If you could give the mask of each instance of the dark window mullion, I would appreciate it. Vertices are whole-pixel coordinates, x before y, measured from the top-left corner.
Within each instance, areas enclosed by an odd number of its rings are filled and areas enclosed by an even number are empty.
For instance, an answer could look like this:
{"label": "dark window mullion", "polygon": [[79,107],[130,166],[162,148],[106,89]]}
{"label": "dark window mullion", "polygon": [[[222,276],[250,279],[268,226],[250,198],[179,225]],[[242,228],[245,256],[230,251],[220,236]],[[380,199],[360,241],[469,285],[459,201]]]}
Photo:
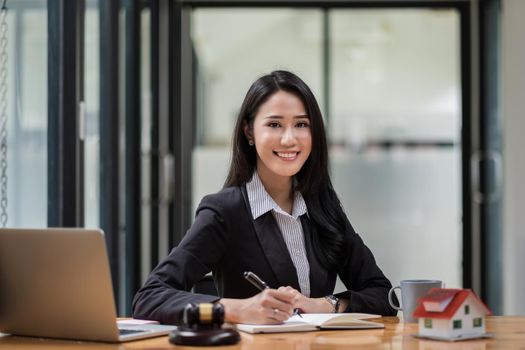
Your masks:
{"label": "dark window mullion", "polygon": [[183,8],[180,2],[175,2],[171,1],[169,4],[170,8],[169,15],[169,43],[170,47],[169,52],[169,75],[170,79],[169,84],[169,89],[171,97],[169,104],[169,150],[174,156],[174,195],[173,201],[170,205],[169,228],[169,233],[168,242],[170,247],[176,246],[182,238],[183,204],[182,194],[183,190],[183,176],[184,172],[182,158],[182,144],[181,140],[183,131],[182,126],[181,106],[182,100],[182,70],[191,68],[182,65],[182,42],[185,38],[182,28],[182,18]]}
{"label": "dark window mullion", "polygon": [[140,241],[141,223],[141,105],[140,101],[141,97],[140,91],[141,87],[140,80],[140,15],[141,5],[139,0],[124,0],[125,16],[125,97],[124,107],[125,117],[125,171],[124,175],[125,187],[125,267],[126,274],[125,283],[126,287],[125,308],[125,315],[130,314],[130,309],[132,298],[141,285],[140,271],[141,261]]}
{"label": "dark window mullion", "polygon": [[463,274],[462,283],[464,288],[475,288],[475,282],[473,262],[474,250],[474,240],[472,220],[473,215],[472,210],[472,198],[471,185],[472,181],[471,162],[471,157],[473,145],[472,133],[476,126],[475,117],[472,109],[473,93],[473,87],[471,67],[472,63],[471,52],[472,54],[471,45],[472,34],[471,27],[471,16],[470,7],[466,6],[459,7],[461,16],[460,19],[460,47],[461,75],[462,127],[461,131],[462,157],[462,223],[463,233],[462,237],[463,253]]}
{"label": "dark window mullion", "polygon": [[159,173],[160,145],[159,141],[160,137],[159,130],[159,44],[159,0],[150,0],[149,3],[151,12],[151,30],[150,35],[151,44],[150,48],[151,84],[151,177],[151,221],[150,225],[151,231],[151,258],[150,263],[152,267],[157,265],[159,258],[159,210],[160,202],[159,179]]}
{"label": "dark window mullion", "polygon": [[82,97],[83,69],[82,65],[83,21],[85,0],[48,0],[48,7],[48,226],[61,227],[83,226],[83,201],[82,144],[79,139],[78,126],[78,107]]}
{"label": "dark window mullion", "polygon": [[500,52],[500,0],[488,0],[480,3],[480,78],[481,82],[480,129],[480,146],[482,157],[480,161],[480,180],[482,199],[480,204],[481,216],[481,247],[482,297],[487,303],[494,314],[502,314],[502,295],[501,291],[502,279],[502,239],[501,182],[501,132],[499,118],[499,76],[500,66],[499,62]]}
{"label": "dark window mullion", "polygon": [[[120,213],[120,198],[119,191],[120,187],[119,156],[119,102],[119,74],[119,1],[99,1],[100,17],[100,80],[100,116],[99,124],[100,148],[100,226],[105,233],[115,298],[118,307],[120,303],[120,275],[119,271],[120,251],[119,247]],[[119,306],[119,315],[124,311]]]}
{"label": "dark window mullion", "polygon": [[[171,239],[173,230],[173,224],[176,220],[173,215],[174,208],[173,197],[175,190],[175,170],[173,165],[174,161],[173,144],[174,106],[178,105],[178,101],[174,101],[173,87],[175,83],[173,77],[176,63],[174,61],[175,57],[174,50],[175,43],[173,18],[172,13],[174,2],[170,0],[158,0],[158,38],[159,42],[158,51],[158,64],[155,70],[152,70],[152,74],[156,74],[157,84],[157,94],[158,116],[157,120],[158,124],[159,175],[158,173],[159,185],[158,222],[158,241],[157,250],[159,259],[167,255],[172,245]],[[155,266],[159,261],[154,261]]]}

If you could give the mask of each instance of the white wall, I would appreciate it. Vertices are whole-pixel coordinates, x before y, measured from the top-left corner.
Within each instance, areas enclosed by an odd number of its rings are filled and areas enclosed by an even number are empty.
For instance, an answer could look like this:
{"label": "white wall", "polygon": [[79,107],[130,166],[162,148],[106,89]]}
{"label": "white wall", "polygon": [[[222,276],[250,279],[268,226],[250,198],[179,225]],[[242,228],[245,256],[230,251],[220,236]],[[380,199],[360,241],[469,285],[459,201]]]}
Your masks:
{"label": "white wall", "polygon": [[522,18],[525,13],[525,0],[503,0],[502,5],[502,88],[502,97],[504,176],[504,226],[503,230],[504,297],[504,313],[509,315],[520,314],[525,314],[525,277],[523,270],[525,263],[525,214],[525,158],[524,154],[525,144],[525,104],[525,41],[522,36],[525,31],[525,23]]}

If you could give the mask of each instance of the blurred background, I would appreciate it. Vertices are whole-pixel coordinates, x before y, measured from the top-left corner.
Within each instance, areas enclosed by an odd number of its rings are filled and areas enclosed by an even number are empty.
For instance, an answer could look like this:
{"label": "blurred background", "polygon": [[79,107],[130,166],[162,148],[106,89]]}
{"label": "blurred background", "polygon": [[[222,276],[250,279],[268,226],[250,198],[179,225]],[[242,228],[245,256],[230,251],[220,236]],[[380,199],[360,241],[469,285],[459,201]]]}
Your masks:
{"label": "blurred background", "polygon": [[289,1],[61,0],[6,0],[7,15],[0,20],[0,52],[0,90],[0,121],[6,121],[0,139],[6,146],[6,162],[0,163],[0,184],[7,184],[1,196],[1,217],[9,227],[100,226],[106,233],[115,293],[121,315],[129,314],[130,300],[151,269],[181,240],[203,195],[221,190],[230,160],[231,136],[240,105],[250,84],[261,75],[280,68],[294,71],[310,86],[319,101],[328,133],[332,180],[352,225],[372,250],[380,266],[394,285],[403,279],[425,278],[442,279],[448,287],[473,288],[496,314],[525,314],[525,286],[518,269],[525,261],[520,252],[525,243],[521,212],[525,199],[522,131],[525,127],[520,105],[525,97],[525,44],[521,37],[525,27],[519,15],[525,13],[525,2],[518,0],[397,1]]}

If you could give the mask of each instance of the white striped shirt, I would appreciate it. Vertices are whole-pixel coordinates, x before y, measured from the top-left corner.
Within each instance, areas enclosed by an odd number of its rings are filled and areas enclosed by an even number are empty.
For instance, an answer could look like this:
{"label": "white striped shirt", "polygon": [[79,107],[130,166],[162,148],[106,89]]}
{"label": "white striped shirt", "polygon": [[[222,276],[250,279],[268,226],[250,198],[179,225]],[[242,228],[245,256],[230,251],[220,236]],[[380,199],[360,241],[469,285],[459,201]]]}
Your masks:
{"label": "white striped shirt", "polygon": [[271,210],[280,230],[285,242],[291,258],[296,270],[300,288],[302,294],[308,297],[310,296],[309,263],[306,256],[305,241],[300,216],[308,212],[306,206],[303,196],[296,190],[291,215],[284,211],[279,206],[267,192],[256,171],[250,181],[246,183],[247,193],[251,208],[252,214],[254,220]]}

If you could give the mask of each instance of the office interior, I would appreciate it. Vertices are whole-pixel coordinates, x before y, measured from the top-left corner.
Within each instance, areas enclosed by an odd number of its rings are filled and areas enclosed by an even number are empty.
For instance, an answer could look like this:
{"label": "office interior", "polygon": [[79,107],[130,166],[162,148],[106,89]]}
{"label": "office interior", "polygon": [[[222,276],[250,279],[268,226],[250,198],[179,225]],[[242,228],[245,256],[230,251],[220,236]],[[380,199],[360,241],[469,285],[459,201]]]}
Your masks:
{"label": "office interior", "polygon": [[277,69],[289,69],[302,77],[318,97],[327,128],[333,181],[349,219],[375,255],[379,265],[395,286],[402,279],[430,278],[443,280],[448,288],[473,288],[497,315],[525,314],[525,282],[519,269],[525,265],[525,217],[522,213],[525,203],[524,121],[522,104],[525,99],[525,44],[523,40],[525,0],[381,0],[285,0],[6,0],[0,18],[0,224],[9,227],[99,227],[104,229],[119,315],[129,315],[131,299],[152,268],[181,240],[203,195],[221,190],[230,158],[230,141],[235,118],[249,84],[262,74]]}

